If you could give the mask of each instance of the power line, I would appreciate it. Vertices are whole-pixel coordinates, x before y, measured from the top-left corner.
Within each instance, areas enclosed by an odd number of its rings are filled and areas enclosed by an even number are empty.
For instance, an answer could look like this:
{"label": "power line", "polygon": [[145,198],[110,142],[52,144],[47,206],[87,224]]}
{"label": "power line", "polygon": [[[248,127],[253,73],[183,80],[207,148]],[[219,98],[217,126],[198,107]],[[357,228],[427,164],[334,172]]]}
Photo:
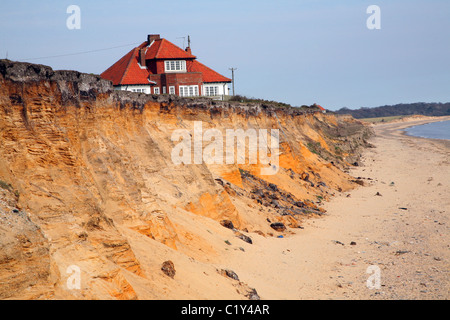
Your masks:
{"label": "power line", "polygon": [[185,48],[185,43],[186,37],[177,37],[177,39],[183,39],[183,48]]}
{"label": "power line", "polygon": [[105,51],[118,48],[126,47],[139,44],[141,43],[133,43],[131,44],[123,45],[112,47],[100,49],[86,51],[74,53],[63,54],[51,56],[40,57],[36,58],[32,58],[20,59],[21,60],[39,60],[44,59],[55,58],[71,56],[80,55],[85,54],[98,52]]}

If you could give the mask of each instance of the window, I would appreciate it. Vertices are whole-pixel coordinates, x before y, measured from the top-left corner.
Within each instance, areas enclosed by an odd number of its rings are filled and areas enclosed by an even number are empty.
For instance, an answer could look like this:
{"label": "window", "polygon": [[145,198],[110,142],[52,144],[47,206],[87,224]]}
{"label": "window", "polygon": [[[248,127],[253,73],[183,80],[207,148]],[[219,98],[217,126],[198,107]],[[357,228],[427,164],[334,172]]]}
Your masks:
{"label": "window", "polygon": [[155,87],[154,90],[154,94],[160,94],[160,88],[159,87]]}
{"label": "window", "polygon": [[169,94],[175,94],[175,86],[170,86],[169,89]]}
{"label": "window", "polygon": [[132,92],[145,93],[146,92],[145,89],[131,89]]}
{"label": "window", "polygon": [[194,86],[180,86],[179,88],[181,97],[198,96],[199,94],[198,86],[196,85],[192,85]]}
{"label": "window", "polygon": [[182,60],[167,60],[169,61],[165,61],[165,71],[168,72],[181,72],[186,71],[186,61]]}
{"label": "window", "polygon": [[219,87],[217,86],[204,86],[205,90],[204,95],[207,96],[218,96],[219,94]]}
{"label": "window", "polygon": [[168,93],[166,91],[166,86],[163,86],[163,94],[164,94]]}

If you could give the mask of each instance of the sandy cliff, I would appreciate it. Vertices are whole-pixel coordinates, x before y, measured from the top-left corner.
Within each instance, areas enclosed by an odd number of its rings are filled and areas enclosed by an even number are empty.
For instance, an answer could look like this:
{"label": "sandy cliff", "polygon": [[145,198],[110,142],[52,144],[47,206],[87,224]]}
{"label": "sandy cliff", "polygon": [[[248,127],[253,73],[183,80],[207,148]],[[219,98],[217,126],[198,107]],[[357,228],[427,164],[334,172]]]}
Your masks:
{"label": "sandy cliff", "polygon": [[[0,60],[0,280],[0,298],[25,299],[250,299],[252,289],[245,285],[245,279],[233,279],[219,268],[227,265],[219,259],[223,250],[240,250],[245,255],[245,248],[252,245],[252,238],[286,236],[310,216],[324,214],[321,204],[336,193],[351,190],[358,183],[344,171],[358,160],[360,148],[368,145],[366,141],[371,133],[370,129],[352,118],[319,113],[304,114],[294,109],[275,109],[270,106],[220,102],[203,99],[183,99],[172,96],[158,96],[114,91],[110,83],[96,76],[70,71],[55,71],[45,66]],[[204,129],[214,128],[224,132],[228,129],[280,129],[279,169],[277,175],[265,176],[260,173],[261,164],[218,165],[208,164],[175,165],[171,159],[171,153],[176,143],[170,139],[174,130],[183,128],[193,132],[194,121],[202,121]],[[80,271],[81,287],[75,290],[66,284],[72,275],[69,266],[77,266]],[[176,273],[172,279],[162,272],[161,267],[166,260],[173,260]],[[278,221],[288,228],[278,232],[270,226]],[[225,221],[232,221],[235,230],[225,228]]]}

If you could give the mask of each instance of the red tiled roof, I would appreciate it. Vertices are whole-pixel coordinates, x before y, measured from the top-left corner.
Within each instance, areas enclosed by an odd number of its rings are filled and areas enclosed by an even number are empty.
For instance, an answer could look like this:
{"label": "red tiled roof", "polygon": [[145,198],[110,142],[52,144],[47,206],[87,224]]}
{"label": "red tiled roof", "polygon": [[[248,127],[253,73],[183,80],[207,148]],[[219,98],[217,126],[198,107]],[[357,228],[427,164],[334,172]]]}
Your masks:
{"label": "red tiled roof", "polygon": [[320,110],[325,111],[325,108],[321,107],[323,106],[318,105],[317,106]]}
{"label": "red tiled roof", "polygon": [[112,81],[114,85],[125,85],[146,84],[150,84],[148,79],[150,72],[146,69],[141,69],[138,63],[139,47],[132,50],[128,53],[112,66],[105,71],[101,75],[102,78]]}
{"label": "red tiled roof", "polygon": [[204,83],[217,82],[231,82],[231,79],[225,77],[213,70],[208,67],[197,61],[193,61],[192,64],[191,69],[187,71],[190,72],[201,72],[203,77],[203,81]]}
{"label": "red tiled roof", "polygon": [[[149,44],[145,42],[133,49],[129,52],[113,65],[101,74],[102,78],[112,81],[114,86],[121,85],[127,85],[150,84],[149,79],[150,72],[147,68],[142,69],[139,64],[139,50],[145,48]],[[146,51],[146,60],[159,59],[192,59],[191,67],[186,72],[201,72],[203,77],[203,82],[231,82],[231,79],[225,77],[197,61],[195,56],[187,52],[168,41],[164,39],[159,39],[154,41],[150,47]]]}
{"label": "red tiled roof", "polygon": [[197,57],[188,53],[184,50],[175,45],[169,41],[165,39],[157,39],[153,43],[148,49],[146,53],[146,59],[194,59]]}

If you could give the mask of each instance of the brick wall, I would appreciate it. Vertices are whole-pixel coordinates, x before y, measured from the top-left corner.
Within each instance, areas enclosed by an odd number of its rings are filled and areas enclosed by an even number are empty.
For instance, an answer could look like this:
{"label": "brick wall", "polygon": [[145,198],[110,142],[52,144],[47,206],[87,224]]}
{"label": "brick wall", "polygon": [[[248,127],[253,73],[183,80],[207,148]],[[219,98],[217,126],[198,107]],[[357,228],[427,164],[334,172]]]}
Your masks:
{"label": "brick wall", "polygon": [[149,79],[156,82],[158,87],[160,87],[160,92],[163,93],[163,86],[166,86],[167,94],[169,91],[169,87],[174,85],[176,89],[176,95],[179,95],[179,86],[198,85],[199,87],[199,94],[202,94],[201,90],[202,82],[202,74],[197,72],[198,73],[176,73],[154,74],[149,76]]}

